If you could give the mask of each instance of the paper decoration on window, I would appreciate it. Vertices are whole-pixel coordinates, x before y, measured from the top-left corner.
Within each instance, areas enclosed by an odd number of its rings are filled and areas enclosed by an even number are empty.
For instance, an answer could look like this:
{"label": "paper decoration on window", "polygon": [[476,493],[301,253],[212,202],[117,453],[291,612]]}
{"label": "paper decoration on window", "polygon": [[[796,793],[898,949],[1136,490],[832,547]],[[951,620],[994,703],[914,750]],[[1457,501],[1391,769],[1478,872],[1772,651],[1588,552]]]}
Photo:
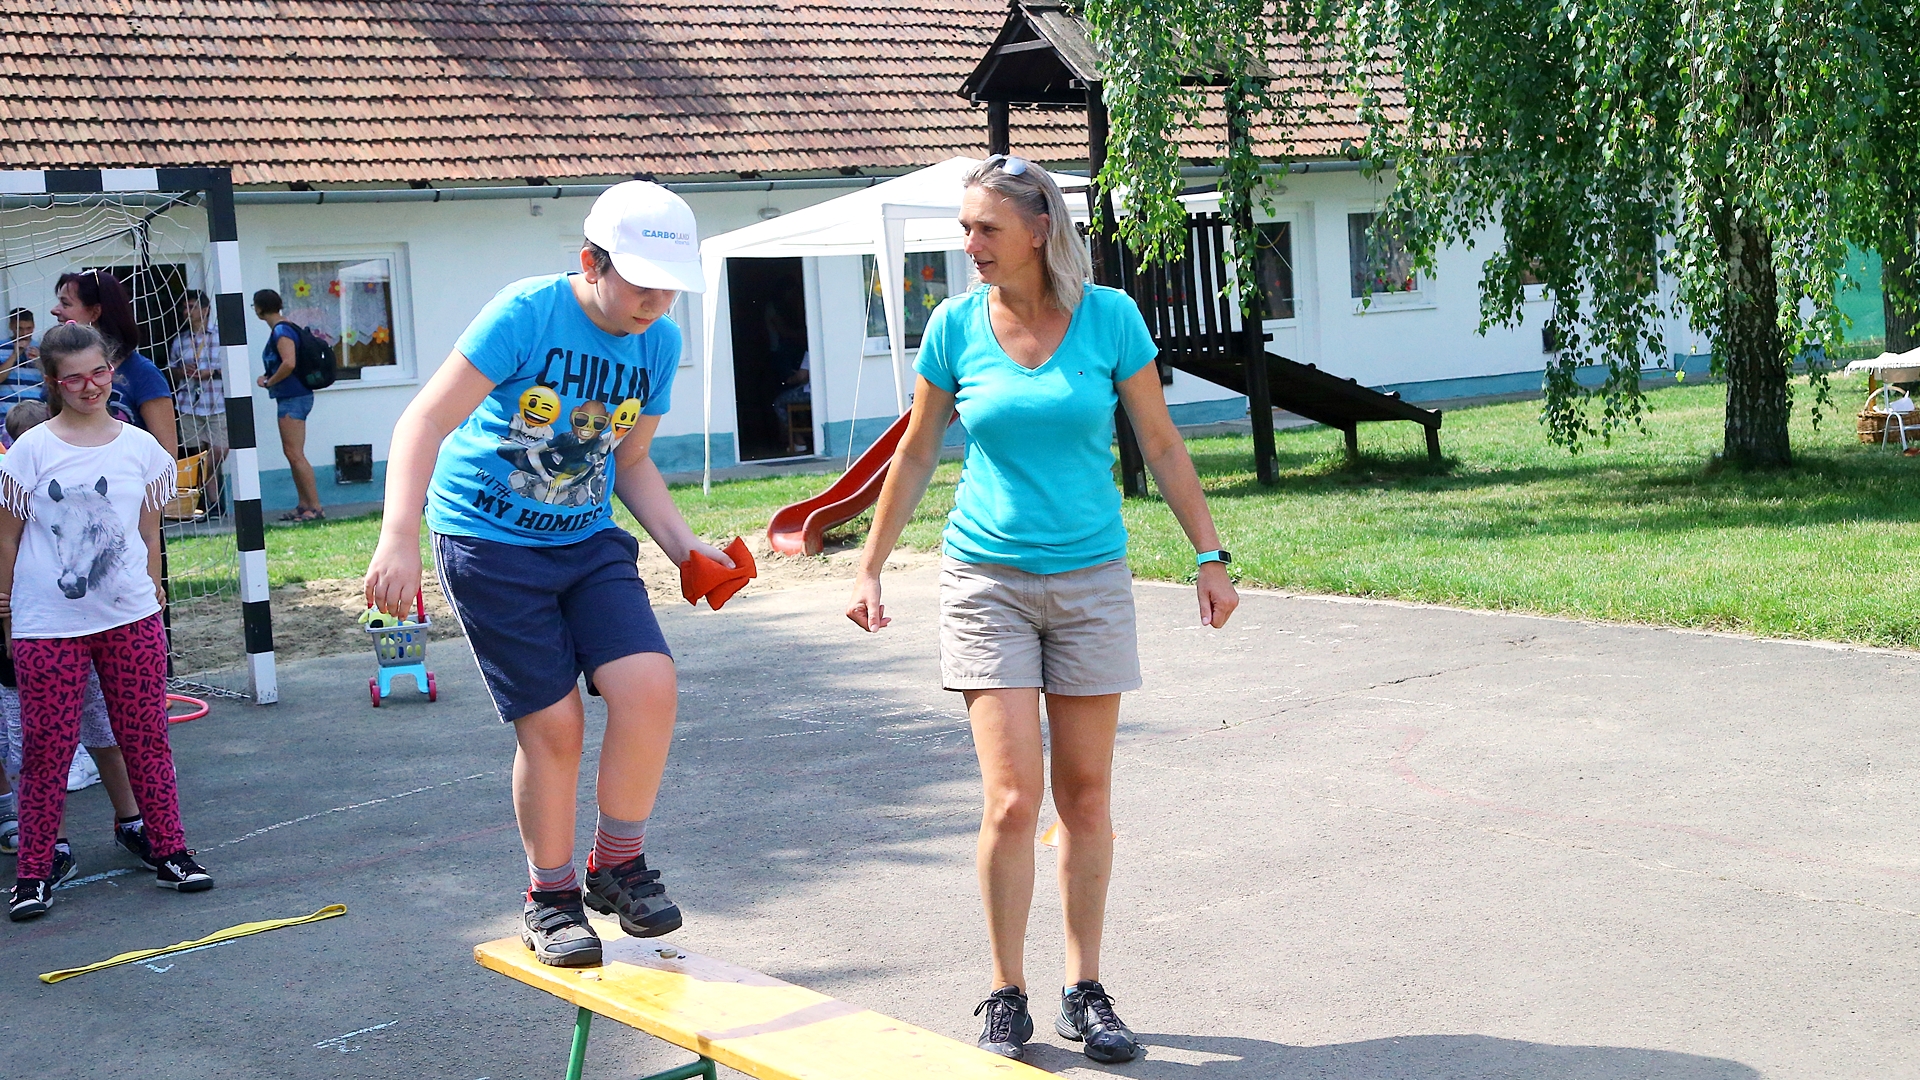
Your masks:
{"label": "paper decoration on window", "polygon": [[296,280],[293,290],[296,297],[303,298],[309,297],[312,292],[312,288],[310,284],[305,278]]}
{"label": "paper decoration on window", "polygon": [[329,282],[328,290],[329,294],[337,298],[342,295],[342,287],[340,281],[336,279]]}
{"label": "paper decoration on window", "polygon": [[386,344],[392,339],[388,328],[384,326],[379,326],[372,333],[371,339],[374,344]]}

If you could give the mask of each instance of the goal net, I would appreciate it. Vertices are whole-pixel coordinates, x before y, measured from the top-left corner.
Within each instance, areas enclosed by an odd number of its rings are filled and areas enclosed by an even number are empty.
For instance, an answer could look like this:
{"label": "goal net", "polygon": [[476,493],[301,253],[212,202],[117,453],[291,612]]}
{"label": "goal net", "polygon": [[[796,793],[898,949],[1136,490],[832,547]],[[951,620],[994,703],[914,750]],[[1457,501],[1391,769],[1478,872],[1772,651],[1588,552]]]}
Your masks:
{"label": "goal net", "polygon": [[[75,299],[100,295],[99,275],[114,277],[130,297],[137,341],[120,343],[149,359],[165,380],[175,419],[180,494],[162,513],[171,685],[181,693],[275,701],[270,632],[265,626],[265,564],[260,533],[257,467],[253,451],[249,370],[244,365],[245,326],[222,326],[245,315],[237,302],[237,243],[213,233],[231,230],[230,185],[218,182],[183,190],[161,190],[164,173],[221,175],[212,170],[130,170],[147,178],[146,190],[86,191],[88,173],[0,173],[0,306],[8,320],[0,329],[0,418],[45,394],[35,359],[37,338],[58,321],[62,279],[69,274],[92,278]],[[138,376],[123,365],[118,404],[154,431],[157,397],[136,401],[161,389],[149,378],[142,393]],[[229,425],[228,397],[235,399],[236,423]],[[110,318],[102,317],[98,328],[111,333]]]}

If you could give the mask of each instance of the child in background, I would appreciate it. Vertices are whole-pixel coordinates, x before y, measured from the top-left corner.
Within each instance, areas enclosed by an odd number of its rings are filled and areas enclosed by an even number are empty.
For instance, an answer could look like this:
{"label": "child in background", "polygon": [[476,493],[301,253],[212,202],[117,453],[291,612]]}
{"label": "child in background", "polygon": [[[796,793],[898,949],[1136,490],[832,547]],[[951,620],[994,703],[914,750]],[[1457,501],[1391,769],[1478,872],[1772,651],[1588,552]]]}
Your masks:
{"label": "child in background", "polygon": [[[602,947],[582,907],[617,914],[626,933],[649,938],[679,928],[682,916],[643,854],[644,835],[665,767],[676,712],[676,669],[637,572],[637,542],[614,523],[609,495],[616,494],[675,564],[698,552],[729,568],[733,561],[692,534],[648,454],[679,363],[682,336],[666,314],[680,290],[699,291],[703,283],[692,211],[678,196],[655,184],[631,180],[601,194],[587,217],[579,273],[527,279],[505,287],[477,316],[442,366],[410,404],[392,435],[382,532],[365,581],[368,604],[398,616],[410,611],[422,577],[419,529],[424,510],[443,587],[466,632],[500,718],[513,724],[517,745],[512,798],[529,865],[521,937],[542,963],[567,967],[599,965]],[[574,864],[575,814],[585,717],[578,682],[583,673],[608,706],[596,788],[600,819],[583,881]]]}
{"label": "child in background", "polygon": [[183,891],[210,889],[213,880],[185,847],[166,720],[166,635],[161,616],[160,511],[175,493],[174,460],[149,433],[114,419],[107,410],[115,373],[110,345],[93,328],[73,323],[52,328],[42,339],[39,360],[53,417],[24,434],[0,461],[0,617],[9,617],[22,717],[23,767],[18,791],[20,850],[8,917],[15,921],[38,917],[50,908],[57,833],[65,801],[64,775],[78,739],[88,664],[99,676],[114,733],[125,754],[132,785],[148,815],[146,835],[155,853],[157,886]]}
{"label": "child in background", "polygon": [[[114,842],[152,869],[157,869],[146,846],[143,824],[127,773],[125,761],[114,738],[97,674],[90,670],[82,710],[80,729],[81,750],[77,750],[67,783],[68,791],[75,790],[85,761],[91,757],[95,772],[105,787],[115,810]],[[10,649],[0,650],[0,723],[4,723],[5,752],[0,777],[0,854],[17,854],[18,847],[17,807],[12,786],[22,770],[22,738],[16,677]],[[31,399],[19,402],[6,415],[4,426],[9,444],[51,416],[43,400]],[[52,883],[56,887],[78,873],[63,824],[57,841]]]}

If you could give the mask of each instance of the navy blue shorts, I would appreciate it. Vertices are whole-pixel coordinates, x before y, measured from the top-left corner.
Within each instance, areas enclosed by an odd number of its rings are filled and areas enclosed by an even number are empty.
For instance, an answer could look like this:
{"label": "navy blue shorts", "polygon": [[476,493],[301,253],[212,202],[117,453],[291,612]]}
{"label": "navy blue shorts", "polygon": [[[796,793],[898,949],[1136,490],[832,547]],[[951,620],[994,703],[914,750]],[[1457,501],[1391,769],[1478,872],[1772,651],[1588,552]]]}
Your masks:
{"label": "navy blue shorts", "polygon": [[637,571],[638,544],[621,528],[605,528],[576,543],[558,546],[523,546],[439,533],[433,535],[434,554],[442,586],[463,627],[502,721],[513,721],[557,703],[574,690],[581,675],[590,676],[602,664],[637,653],[671,654]]}

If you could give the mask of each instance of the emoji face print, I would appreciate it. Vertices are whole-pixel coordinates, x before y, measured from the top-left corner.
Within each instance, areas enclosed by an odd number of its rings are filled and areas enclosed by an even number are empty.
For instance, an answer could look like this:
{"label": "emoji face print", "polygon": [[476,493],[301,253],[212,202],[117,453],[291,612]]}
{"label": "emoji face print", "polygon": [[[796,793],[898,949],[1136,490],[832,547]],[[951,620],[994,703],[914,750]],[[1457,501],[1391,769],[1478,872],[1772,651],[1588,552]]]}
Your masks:
{"label": "emoji face print", "polygon": [[527,427],[540,427],[552,424],[559,414],[561,406],[560,399],[552,388],[535,385],[522,394],[519,404],[520,412]]}
{"label": "emoji face print", "polygon": [[571,413],[570,422],[575,439],[583,443],[591,442],[610,427],[610,419],[605,405],[597,401],[587,401],[576,407]]}
{"label": "emoji face print", "polygon": [[642,404],[637,398],[627,398],[617,407],[612,418],[612,431],[616,441],[621,440],[634,425],[641,413]]}

